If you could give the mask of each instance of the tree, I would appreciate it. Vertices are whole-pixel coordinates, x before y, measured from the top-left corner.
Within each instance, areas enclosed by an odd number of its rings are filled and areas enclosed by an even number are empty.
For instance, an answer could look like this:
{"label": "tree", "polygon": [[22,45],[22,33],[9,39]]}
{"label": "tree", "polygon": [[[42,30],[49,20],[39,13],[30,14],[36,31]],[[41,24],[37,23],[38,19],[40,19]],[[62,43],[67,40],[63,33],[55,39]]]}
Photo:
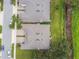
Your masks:
{"label": "tree", "polygon": [[10,28],[13,29],[15,28],[15,21],[16,23],[17,29],[21,29],[22,28],[21,23],[21,19],[17,16],[13,15],[12,17],[12,21],[10,25]]}
{"label": "tree", "polygon": [[15,7],[16,3],[16,0],[11,0],[11,2]]}

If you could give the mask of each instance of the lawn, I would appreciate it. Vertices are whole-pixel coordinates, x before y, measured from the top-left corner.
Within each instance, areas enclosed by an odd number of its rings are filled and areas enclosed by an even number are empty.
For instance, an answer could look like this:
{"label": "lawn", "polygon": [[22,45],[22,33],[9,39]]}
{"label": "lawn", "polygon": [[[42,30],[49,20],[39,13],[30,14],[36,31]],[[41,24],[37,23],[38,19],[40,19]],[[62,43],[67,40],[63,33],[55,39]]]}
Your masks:
{"label": "lawn", "polygon": [[[18,47],[18,43],[17,45],[16,48],[17,46],[16,53],[16,59],[27,59],[25,58],[30,59],[32,59],[32,51],[28,50],[30,51],[26,50],[21,50],[19,46]],[[14,56],[14,44],[12,44],[12,59]]]}
{"label": "lawn", "polygon": [[[51,19],[51,37],[53,38],[51,40],[53,44],[53,45],[51,46],[53,50],[56,50],[51,53],[48,53],[51,52],[50,50],[52,49],[49,49],[47,53],[51,55],[50,59],[54,58],[53,59],[56,59],[56,57],[60,59],[66,59],[66,54],[64,53],[64,57],[63,54],[61,53],[64,50],[66,51],[66,49],[63,49],[63,48],[61,49],[59,44],[61,44],[62,45],[63,42],[60,43],[58,44],[57,43],[60,40],[65,40],[66,39],[66,35],[65,34],[67,34],[65,33],[65,18],[64,18],[64,6],[63,6],[65,4],[63,3],[64,1],[63,0],[51,0],[51,10],[50,10],[51,12],[50,12],[51,14],[50,13],[51,16],[50,19]],[[22,59],[23,58],[23,59],[34,59],[32,58],[33,55],[32,55],[34,51],[28,51],[28,50],[21,50],[17,47],[17,52],[16,52],[17,57],[16,57],[17,59]],[[54,47],[53,45],[55,45]],[[37,54],[40,55],[40,54]],[[58,46],[56,47],[56,46]],[[58,52],[56,53],[56,52]],[[57,53],[59,53],[57,54]],[[38,59],[40,59],[38,58]],[[58,49],[59,48],[59,49]],[[59,52],[60,52],[60,53]],[[56,55],[55,54],[56,54]],[[43,55],[44,56],[44,55]],[[54,56],[53,55],[54,55]],[[53,57],[52,57],[53,56]],[[61,57],[60,57],[61,56]],[[42,58],[41,59],[42,59]],[[46,59],[47,59],[47,58]]]}
{"label": "lawn", "polygon": [[0,0],[0,11],[3,11],[3,0]]}
{"label": "lawn", "polygon": [[78,3],[77,5],[78,0],[73,0],[73,5],[72,18],[72,28],[73,40],[74,53],[74,59],[79,59],[79,10]]}
{"label": "lawn", "polygon": [[17,45],[16,54],[16,59],[32,59],[32,50],[21,50]]}
{"label": "lawn", "polygon": [[55,42],[56,41],[61,37],[63,37],[63,33],[66,33],[63,31],[65,31],[64,27],[65,29],[65,25],[64,20],[65,22],[64,15],[64,3],[63,2],[65,1],[61,0],[54,0],[56,1],[52,0],[51,3],[51,30],[52,38]]}
{"label": "lawn", "polygon": [[0,25],[0,35],[2,32],[2,25]]}

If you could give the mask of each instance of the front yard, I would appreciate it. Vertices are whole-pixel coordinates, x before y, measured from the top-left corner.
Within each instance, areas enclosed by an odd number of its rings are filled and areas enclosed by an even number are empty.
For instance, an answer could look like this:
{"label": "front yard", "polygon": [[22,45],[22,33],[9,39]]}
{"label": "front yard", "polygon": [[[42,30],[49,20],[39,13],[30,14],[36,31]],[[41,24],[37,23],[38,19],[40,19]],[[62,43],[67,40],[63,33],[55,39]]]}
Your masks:
{"label": "front yard", "polygon": [[21,50],[17,45],[16,54],[16,59],[32,59],[32,51],[30,50]]}

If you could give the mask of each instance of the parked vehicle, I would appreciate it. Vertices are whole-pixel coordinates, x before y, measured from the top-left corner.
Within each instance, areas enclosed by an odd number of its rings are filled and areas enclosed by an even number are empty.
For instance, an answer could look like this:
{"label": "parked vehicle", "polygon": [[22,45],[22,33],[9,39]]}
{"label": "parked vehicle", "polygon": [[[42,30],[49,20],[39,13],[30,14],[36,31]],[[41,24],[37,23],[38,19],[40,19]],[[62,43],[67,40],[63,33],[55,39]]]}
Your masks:
{"label": "parked vehicle", "polygon": [[7,53],[9,58],[11,58],[11,53],[8,49]]}

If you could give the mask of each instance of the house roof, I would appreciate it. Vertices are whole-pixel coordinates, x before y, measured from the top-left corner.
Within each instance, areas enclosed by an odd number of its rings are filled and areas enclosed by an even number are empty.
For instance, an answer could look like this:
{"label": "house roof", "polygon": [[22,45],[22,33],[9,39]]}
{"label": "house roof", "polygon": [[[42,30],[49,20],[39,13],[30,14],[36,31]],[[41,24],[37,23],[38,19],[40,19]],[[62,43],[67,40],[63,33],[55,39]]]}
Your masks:
{"label": "house roof", "polygon": [[18,12],[19,16],[22,20],[24,22],[43,22],[46,21],[44,22],[48,21],[46,22],[50,21],[50,0],[17,0],[19,1]]}
{"label": "house roof", "polygon": [[22,45],[21,43],[21,49],[39,49],[37,48],[42,49],[48,49],[50,44],[50,25],[45,25],[41,24],[43,25],[37,24],[23,24],[23,28],[25,35],[25,39],[23,43]]}

